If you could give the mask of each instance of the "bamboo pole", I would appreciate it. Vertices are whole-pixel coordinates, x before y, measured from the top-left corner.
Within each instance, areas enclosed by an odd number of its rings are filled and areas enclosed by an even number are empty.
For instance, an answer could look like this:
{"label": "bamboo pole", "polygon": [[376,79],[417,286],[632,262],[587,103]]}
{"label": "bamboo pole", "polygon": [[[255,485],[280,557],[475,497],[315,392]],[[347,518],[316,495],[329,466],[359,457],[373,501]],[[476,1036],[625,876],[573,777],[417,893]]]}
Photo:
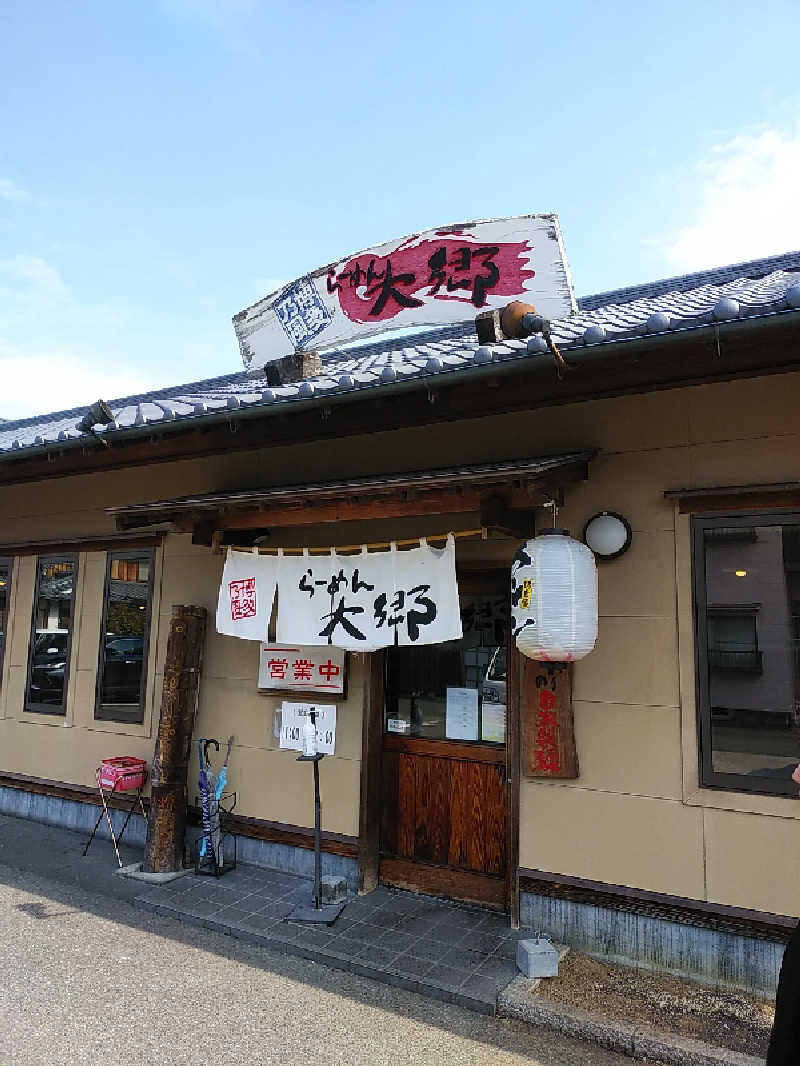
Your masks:
{"label": "bamboo pole", "polygon": [[[371,550],[385,550],[390,548],[392,543],[398,546],[419,545],[422,540],[429,541],[446,541],[449,536],[456,538],[475,537],[479,536],[483,539],[487,539],[488,532],[486,526],[474,529],[440,534],[434,534],[394,540],[336,546],[305,548],[281,548],[274,546],[256,546],[259,554],[277,554],[281,552],[285,555],[301,555],[307,551],[309,555],[329,555],[333,553],[357,552],[364,548]],[[215,544],[214,550],[220,552],[226,551],[229,547],[233,551],[252,552],[254,546],[244,546]]]}

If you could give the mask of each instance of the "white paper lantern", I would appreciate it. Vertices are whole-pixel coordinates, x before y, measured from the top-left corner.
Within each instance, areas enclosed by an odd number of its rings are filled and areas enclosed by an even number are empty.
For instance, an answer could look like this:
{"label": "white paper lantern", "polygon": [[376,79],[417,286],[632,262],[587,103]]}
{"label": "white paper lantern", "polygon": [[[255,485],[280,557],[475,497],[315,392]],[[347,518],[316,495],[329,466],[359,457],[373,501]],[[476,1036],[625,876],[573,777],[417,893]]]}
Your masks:
{"label": "white paper lantern", "polygon": [[568,662],[580,660],[594,649],[597,635],[597,575],[593,553],[587,546],[571,538],[566,530],[546,530],[518,550],[512,563],[511,579],[512,630],[518,650],[528,658],[541,661]]}

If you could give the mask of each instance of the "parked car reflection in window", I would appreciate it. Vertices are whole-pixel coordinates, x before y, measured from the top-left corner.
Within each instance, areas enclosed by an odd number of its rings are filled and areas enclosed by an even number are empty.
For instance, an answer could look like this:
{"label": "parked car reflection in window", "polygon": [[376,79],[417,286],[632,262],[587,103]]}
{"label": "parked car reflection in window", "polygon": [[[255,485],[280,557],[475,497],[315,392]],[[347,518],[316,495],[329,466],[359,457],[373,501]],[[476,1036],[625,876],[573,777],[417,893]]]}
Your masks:
{"label": "parked car reflection in window", "polygon": [[104,636],[100,651],[96,717],[110,720],[139,722],[143,720],[144,694],[152,585],[152,552],[110,553],[107,566],[104,611]]}

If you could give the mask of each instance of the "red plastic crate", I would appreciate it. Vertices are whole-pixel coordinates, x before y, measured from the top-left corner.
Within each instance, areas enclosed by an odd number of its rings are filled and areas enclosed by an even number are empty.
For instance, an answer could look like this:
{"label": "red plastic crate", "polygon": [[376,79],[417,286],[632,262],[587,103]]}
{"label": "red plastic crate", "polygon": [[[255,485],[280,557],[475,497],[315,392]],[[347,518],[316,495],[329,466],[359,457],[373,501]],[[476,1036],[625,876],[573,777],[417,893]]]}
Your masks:
{"label": "red plastic crate", "polygon": [[147,773],[147,765],[144,760],[129,756],[120,756],[102,760],[97,772],[98,785],[104,789],[115,789],[116,792],[137,790],[144,785]]}

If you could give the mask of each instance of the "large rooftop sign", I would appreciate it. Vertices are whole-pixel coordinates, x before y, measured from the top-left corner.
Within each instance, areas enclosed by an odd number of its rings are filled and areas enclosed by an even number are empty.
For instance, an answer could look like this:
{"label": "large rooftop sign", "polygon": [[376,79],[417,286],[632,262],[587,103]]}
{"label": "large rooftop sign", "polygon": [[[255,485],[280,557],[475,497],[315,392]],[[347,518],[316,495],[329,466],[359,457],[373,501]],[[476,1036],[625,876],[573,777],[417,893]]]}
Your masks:
{"label": "large rooftop sign", "polygon": [[471,320],[479,311],[502,307],[512,299],[523,298],[547,318],[563,318],[577,310],[556,215],[530,215],[501,219],[468,222],[434,229],[385,243],[326,266],[292,282],[234,316],[234,324],[245,367],[259,366],[302,349],[321,349],[397,328],[451,324]]}

